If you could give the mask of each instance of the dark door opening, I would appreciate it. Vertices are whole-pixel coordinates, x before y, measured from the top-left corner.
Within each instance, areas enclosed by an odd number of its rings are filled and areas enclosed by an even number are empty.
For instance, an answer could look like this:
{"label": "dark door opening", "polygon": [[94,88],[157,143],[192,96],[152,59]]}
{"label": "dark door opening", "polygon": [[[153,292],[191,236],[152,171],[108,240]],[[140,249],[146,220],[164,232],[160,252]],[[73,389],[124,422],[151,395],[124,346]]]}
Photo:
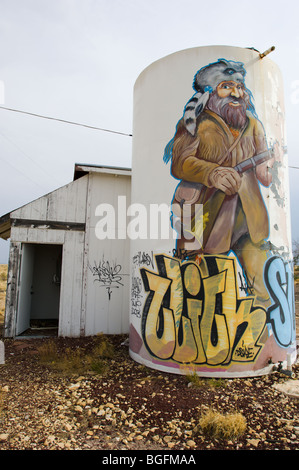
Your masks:
{"label": "dark door opening", "polygon": [[16,329],[16,335],[51,336],[58,334],[59,318],[60,292],[62,257],[62,245],[34,244],[23,244],[22,253],[19,290]]}

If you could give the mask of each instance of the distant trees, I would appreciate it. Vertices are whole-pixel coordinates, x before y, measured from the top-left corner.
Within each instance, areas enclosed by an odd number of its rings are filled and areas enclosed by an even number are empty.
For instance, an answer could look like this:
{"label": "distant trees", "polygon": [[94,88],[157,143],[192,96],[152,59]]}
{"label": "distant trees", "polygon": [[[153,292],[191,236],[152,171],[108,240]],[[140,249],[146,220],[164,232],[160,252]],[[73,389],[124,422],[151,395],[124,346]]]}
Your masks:
{"label": "distant trees", "polygon": [[297,241],[293,241],[293,259],[294,265],[299,265],[299,242]]}

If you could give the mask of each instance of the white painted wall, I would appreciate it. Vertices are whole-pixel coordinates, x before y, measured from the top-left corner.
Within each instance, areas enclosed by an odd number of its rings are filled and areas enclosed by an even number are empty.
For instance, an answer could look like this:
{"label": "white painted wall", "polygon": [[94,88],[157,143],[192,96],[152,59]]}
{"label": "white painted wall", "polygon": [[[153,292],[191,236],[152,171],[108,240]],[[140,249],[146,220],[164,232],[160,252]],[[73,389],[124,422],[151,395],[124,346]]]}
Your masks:
{"label": "white painted wall", "polygon": [[[85,247],[84,280],[83,285],[84,289],[82,311],[82,330],[86,336],[102,332],[113,334],[127,333],[129,328],[129,241],[126,236],[126,210],[130,203],[131,177],[124,175],[103,174],[91,173],[90,177],[88,197],[87,220]],[[114,209],[115,217],[115,239],[108,238],[101,240],[96,236],[97,225],[103,218],[97,209],[100,204],[107,204]],[[123,206],[118,208],[120,196]],[[103,281],[106,275],[106,282]]]}

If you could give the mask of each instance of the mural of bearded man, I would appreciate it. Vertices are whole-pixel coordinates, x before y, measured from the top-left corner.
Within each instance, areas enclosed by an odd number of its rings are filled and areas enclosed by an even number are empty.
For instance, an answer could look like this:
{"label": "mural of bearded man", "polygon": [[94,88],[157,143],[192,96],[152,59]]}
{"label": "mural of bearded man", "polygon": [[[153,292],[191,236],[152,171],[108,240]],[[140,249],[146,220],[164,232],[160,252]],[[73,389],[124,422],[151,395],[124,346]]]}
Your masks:
{"label": "mural of bearded man", "polygon": [[[271,167],[274,161],[272,154],[268,148],[263,126],[257,116],[253,105],[251,92],[245,86],[245,73],[244,63],[220,59],[216,62],[209,64],[198,71],[195,76],[193,86],[196,92],[186,106],[182,119],[178,122],[174,137],[166,147],[164,157],[165,162],[171,159],[171,173],[174,178],[181,180],[173,199],[181,209],[189,203],[203,204],[203,216],[205,223],[201,246],[189,253],[189,258],[199,262],[202,255],[228,255],[232,250],[239,260],[248,283],[252,287],[256,302],[266,307],[270,304],[269,297],[263,278],[263,268],[268,255],[262,246],[269,235],[269,223],[267,211],[260,188],[260,184],[267,187],[271,184]],[[177,241],[177,253],[183,251],[188,254],[185,249],[191,242],[181,235]],[[252,158],[260,154],[267,155],[266,159],[257,162]],[[238,165],[250,162],[245,171],[237,171]],[[174,211],[172,223],[176,224],[180,215]]]}

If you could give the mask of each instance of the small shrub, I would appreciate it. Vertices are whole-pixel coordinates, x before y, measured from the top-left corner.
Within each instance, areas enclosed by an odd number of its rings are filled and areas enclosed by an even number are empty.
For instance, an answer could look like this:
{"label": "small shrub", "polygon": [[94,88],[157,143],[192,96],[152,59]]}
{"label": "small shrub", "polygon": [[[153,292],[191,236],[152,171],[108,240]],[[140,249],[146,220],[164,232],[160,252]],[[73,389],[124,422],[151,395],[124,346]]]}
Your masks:
{"label": "small shrub", "polygon": [[225,380],[226,379],[218,378],[212,378],[208,379],[210,387],[215,388],[217,388],[226,387],[227,383]]}
{"label": "small shrub", "polygon": [[247,425],[245,417],[239,412],[233,413],[229,413],[225,415],[211,409],[209,409],[199,420],[199,425],[204,434],[206,434],[215,438],[230,439],[235,439],[241,436],[245,432]]}
{"label": "small shrub", "polygon": [[194,373],[187,374],[186,377],[187,381],[193,385],[194,386],[198,387],[202,387],[206,385],[205,380],[203,379],[194,372]]}
{"label": "small shrub", "polygon": [[49,340],[39,347],[38,350],[40,361],[43,363],[50,363],[54,361],[56,361],[59,356],[56,344],[53,340]]}
{"label": "small shrub", "polygon": [[101,375],[102,375],[106,372],[107,368],[107,366],[103,360],[92,358],[90,361],[90,370],[95,373]]}
{"label": "small shrub", "polygon": [[194,372],[192,373],[186,374],[186,378],[189,383],[192,383],[192,385],[199,388],[204,387],[217,388],[226,386],[226,381],[220,378],[203,378],[199,376]]}
{"label": "small shrub", "polygon": [[80,349],[73,350],[70,348],[66,348],[65,351],[53,364],[54,367],[62,372],[66,372],[73,373],[82,371],[84,368],[84,357]]}
{"label": "small shrub", "polygon": [[96,357],[97,356],[103,358],[111,359],[114,355],[114,348],[112,344],[109,341],[107,337],[101,335],[101,336],[97,337],[95,341],[95,346],[94,346],[92,351],[92,355]]}

